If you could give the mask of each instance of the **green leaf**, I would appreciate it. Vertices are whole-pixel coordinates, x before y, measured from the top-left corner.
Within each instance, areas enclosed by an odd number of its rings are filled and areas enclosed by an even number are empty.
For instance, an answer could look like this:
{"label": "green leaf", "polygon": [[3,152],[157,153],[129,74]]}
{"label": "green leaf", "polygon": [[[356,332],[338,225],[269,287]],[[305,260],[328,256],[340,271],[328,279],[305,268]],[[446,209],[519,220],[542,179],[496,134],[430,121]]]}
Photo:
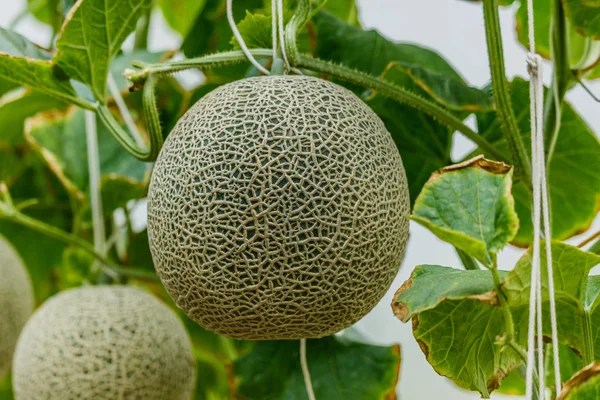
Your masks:
{"label": "green leaf", "polygon": [[17,33],[1,28],[0,29],[0,78],[19,85],[25,85],[54,97],[68,101],[72,101],[77,97],[75,92],[68,79],[60,79],[55,75],[56,67],[49,59],[49,54],[39,48]]}
{"label": "green leaf", "polygon": [[4,149],[3,150],[0,145],[0,182],[5,182],[9,185],[17,178],[24,167],[22,158],[15,152],[10,150]]}
{"label": "green leaf", "polygon": [[565,384],[557,400],[595,400],[600,398],[600,362],[595,362],[582,369]]}
{"label": "green leaf", "polygon": [[[271,17],[263,14],[253,14],[247,11],[246,12],[246,16],[237,26],[248,48],[272,48],[272,22]],[[231,42],[232,45],[236,50],[241,48],[235,37],[232,37]]]}
{"label": "green leaf", "polygon": [[14,82],[4,79],[0,78],[0,97],[13,90],[18,87],[20,86]]}
{"label": "green leaf", "polygon": [[[379,399],[394,398],[400,365],[400,346],[383,347],[347,341],[334,337],[327,337],[319,340],[307,340],[307,361],[316,398],[321,399]],[[307,395],[299,360],[299,341],[260,341],[255,343],[250,352],[237,359],[233,365],[237,386],[236,396],[249,400],[274,400],[305,399]]]}
{"label": "green leaf", "polygon": [[158,5],[160,8],[166,21],[172,29],[179,33],[183,37],[187,36],[195,21],[198,16],[202,11],[208,0],[158,0]]}
{"label": "green leaf", "polygon": [[396,293],[392,307],[396,315],[405,322],[412,318],[414,336],[429,362],[438,374],[448,377],[461,387],[471,390],[479,391],[483,397],[488,397],[510,371],[522,363],[516,352],[508,348],[502,350],[501,346],[495,344],[497,337],[503,335],[505,330],[504,320],[495,291],[491,271],[465,271],[433,265],[418,266],[410,277]]}
{"label": "green leaf", "polygon": [[[272,48],[272,19],[270,15],[259,13],[251,13],[247,11],[244,19],[237,24],[238,28],[248,48]],[[297,40],[297,46],[299,51],[303,53],[310,51],[309,36],[305,30],[299,33]],[[284,22],[286,25],[293,15],[293,11],[285,9],[284,12]],[[233,35],[230,42],[234,49],[241,49],[236,39]]]}
{"label": "green leaf", "polygon": [[26,90],[16,96],[11,96],[0,101],[0,126],[2,126],[2,132],[0,138],[0,147],[10,147],[19,146],[25,143],[24,130],[25,120],[39,112],[54,109],[64,108],[66,103],[40,92]]}
{"label": "green leaf", "polygon": [[[225,0],[206,0],[203,9],[198,15],[182,44],[182,49],[186,57],[190,58],[218,51],[222,51],[230,49],[230,39],[232,35],[226,16]],[[264,6],[263,0],[241,0],[234,3],[233,12],[234,19],[237,23],[245,17],[247,11],[253,13]]]}
{"label": "green leaf", "polygon": [[506,395],[515,396],[525,396],[526,392],[526,386],[525,377],[526,369],[525,365],[522,365],[517,368],[513,369],[504,379],[501,383],[499,388],[496,391],[497,393]]}
{"label": "green leaf", "polygon": [[324,9],[343,21],[353,25],[360,25],[358,17],[359,17],[359,13],[358,8],[354,0],[319,0],[320,4],[325,3]]}
{"label": "green leaf", "polygon": [[62,22],[62,0],[27,0],[28,8],[32,15],[40,21],[50,25],[54,31],[58,31],[60,29]]}
{"label": "green leaf", "polygon": [[[416,267],[411,276],[396,293],[392,306],[395,316],[406,323],[417,314],[434,309],[446,300],[461,300],[466,299],[479,300],[494,304],[498,303],[495,293],[490,293],[494,288],[491,272],[487,270],[471,271],[466,271],[435,265],[425,265]],[[426,287],[431,289],[425,292],[421,290]]]}
{"label": "green leaf", "polygon": [[492,266],[495,254],[509,243],[514,237],[518,229],[519,223],[514,207],[514,202],[511,194],[512,180],[512,168],[505,164],[486,160],[480,156],[464,163],[445,168],[433,174],[421,192],[414,206],[413,214],[410,218],[429,229],[441,239],[450,243],[488,266]]}
{"label": "green leaf", "polygon": [[[565,345],[559,345],[560,374],[562,383],[564,382],[572,377],[583,367],[581,358],[569,347]],[[554,365],[551,351],[552,349],[551,345],[547,345],[547,358],[548,366],[546,369],[546,387],[554,387],[555,383],[554,372]]]}
{"label": "green leaf", "polygon": [[592,5],[586,4],[581,0],[562,0],[566,15],[570,22],[572,27],[578,32],[583,35],[591,38],[595,40],[600,40],[600,7],[595,3]]}
{"label": "green leaf", "polygon": [[[26,133],[27,141],[41,156],[50,168],[56,175],[70,194],[80,201],[86,201],[89,185],[89,175],[87,165],[87,150],[86,143],[84,111],[72,107],[60,113],[46,114],[40,114],[28,121],[28,129]],[[110,135],[102,123],[98,123],[98,134],[100,161],[100,169],[103,175],[111,174],[124,177],[135,186],[147,183],[147,171],[146,164],[136,159],[125,151]]]}
{"label": "green leaf", "polygon": [[[230,40],[232,36],[232,32],[226,17],[225,0],[206,0],[206,4],[195,20],[192,27],[183,42],[181,49],[187,58],[197,57],[220,51],[231,50]],[[208,70],[204,71],[207,78],[207,82],[223,84],[232,81],[242,79],[250,72],[254,75],[258,75],[249,64],[245,63],[235,66]],[[233,11],[234,19],[237,23],[243,20],[247,11],[255,13],[264,8],[264,0],[239,0],[234,3]]]}
{"label": "green leaf", "polygon": [[[534,10],[536,51],[545,58],[550,59],[551,55],[550,33],[552,16],[553,12],[552,8],[552,0],[536,0]],[[584,54],[586,49],[587,41],[585,37],[581,35],[571,27],[568,27],[568,36],[570,60],[570,66],[575,66]],[[516,31],[519,42],[527,49],[529,49],[527,13],[527,5],[525,1],[521,1],[516,13]]]}
{"label": "green leaf", "polygon": [[[600,277],[594,276],[587,278],[591,269],[600,263],[600,256],[585,252],[579,249],[557,241],[552,241],[553,271],[559,340],[561,344],[566,344],[581,354],[590,354],[600,359],[600,313],[598,309],[600,290]],[[531,266],[531,250],[528,250],[519,261],[513,271],[508,273],[502,285],[512,311],[515,315],[515,324],[519,330],[517,334],[523,338],[527,336],[527,320],[530,288]],[[544,245],[542,243],[541,256],[543,297],[544,301],[544,335],[550,335],[548,300],[546,260]]]}
{"label": "green leaf", "polygon": [[24,37],[17,33],[0,27],[0,52],[8,54],[15,57],[23,57],[41,60],[50,60],[51,56],[51,53],[37,46]]}
{"label": "green leaf", "polygon": [[58,51],[53,58],[54,62],[64,70],[69,76],[86,84],[91,88],[97,100],[101,102],[105,102],[105,97],[107,76],[112,58],[118,53],[124,40],[135,29],[137,20],[152,6],[152,0],[139,0],[132,2],[125,2],[117,0],[85,0],[77,3],[71,10],[61,31],[56,43]]}
{"label": "green leaf", "polygon": [[317,44],[316,55],[320,58],[344,64],[375,76],[379,76],[383,73],[390,62],[408,63],[415,66],[420,66],[432,72],[444,74],[459,81],[464,82],[460,75],[452,68],[448,62],[435,52],[412,44],[402,43],[395,43],[385,38],[373,29],[367,31],[339,20],[329,13],[321,10],[311,21],[316,31]]}
{"label": "green leaf", "polygon": [[[316,33],[317,43],[315,55],[321,58],[346,65],[375,76],[383,75],[388,80],[425,97],[431,97],[452,109],[457,107],[456,100],[460,98],[458,107],[462,110],[473,109],[489,109],[489,98],[485,96],[474,96],[474,90],[466,85],[460,76],[443,58],[433,51],[411,44],[391,42],[375,31],[365,31],[355,26],[345,23],[326,12],[321,11],[310,21]],[[411,198],[413,202],[432,172],[451,163],[450,153],[452,142],[452,133],[448,128],[421,112],[374,93],[366,100],[372,109],[381,117],[395,141],[402,156],[408,179]],[[409,65],[412,75],[394,65],[405,67]],[[484,105],[473,104],[473,99],[480,100],[484,98]],[[449,87],[461,91],[454,94],[448,92]],[[350,87],[358,92],[364,88]],[[461,112],[466,118],[467,112]]]}
{"label": "green leaf", "polygon": [[[553,206],[551,219],[553,238],[563,240],[586,230],[596,216],[600,202],[600,167],[600,141],[567,101],[564,105],[560,131],[554,153],[548,168],[550,201]],[[521,246],[529,245],[533,236],[531,220],[531,199],[522,182],[517,182],[513,188],[515,206],[520,222],[520,229],[512,243]],[[520,131],[525,143],[530,143],[529,98],[529,84],[522,79],[516,77],[510,86],[511,99]],[[479,114],[478,119],[479,132],[498,148],[504,151],[508,151],[499,123],[494,114]]]}

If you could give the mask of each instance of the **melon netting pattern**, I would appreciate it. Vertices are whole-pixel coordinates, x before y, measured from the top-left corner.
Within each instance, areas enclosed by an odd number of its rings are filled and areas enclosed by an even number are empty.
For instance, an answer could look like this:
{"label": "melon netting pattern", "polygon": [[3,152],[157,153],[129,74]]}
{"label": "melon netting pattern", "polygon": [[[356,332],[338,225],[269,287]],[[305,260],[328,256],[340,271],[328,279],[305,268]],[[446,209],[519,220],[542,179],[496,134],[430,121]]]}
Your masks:
{"label": "melon netting pattern", "polygon": [[20,332],[34,309],[34,298],[32,284],[25,266],[17,252],[7,240],[0,235],[0,380],[4,377],[10,368],[14,351]]}
{"label": "melon netting pattern", "polygon": [[399,268],[408,236],[409,194],[400,155],[384,124],[370,108],[350,91],[328,81],[306,76],[269,76],[242,80],[218,88],[197,102],[180,120],[167,139],[154,168],[148,200],[148,227],[150,246],[157,271],[171,297],[193,319],[205,328],[230,337],[245,339],[294,339],[326,336],[352,325],[373,308],[389,288]]}
{"label": "melon netting pattern", "polygon": [[182,323],[173,311],[151,295],[133,287],[113,286],[98,286],[65,291],[48,300],[32,317],[25,327],[17,345],[13,367],[13,385],[16,400],[70,400],[74,399],[105,400],[189,400],[194,389],[195,367],[190,340]]}

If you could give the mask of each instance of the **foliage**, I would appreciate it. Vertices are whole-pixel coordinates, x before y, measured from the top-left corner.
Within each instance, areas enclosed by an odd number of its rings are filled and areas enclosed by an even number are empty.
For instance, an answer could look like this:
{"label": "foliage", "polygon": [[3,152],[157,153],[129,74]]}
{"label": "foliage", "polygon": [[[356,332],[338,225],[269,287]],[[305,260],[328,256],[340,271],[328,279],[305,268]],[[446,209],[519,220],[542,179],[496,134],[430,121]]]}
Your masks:
{"label": "foliage", "polygon": [[[135,226],[134,209],[146,197],[152,165],[139,160],[152,161],[176,121],[198,99],[220,85],[259,73],[239,51],[226,18],[226,0],[172,0],[124,2],[117,0],[28,0],[28,13],[52,28],[51,48],[46,50],[6,27],[0,28],[0,230],[19,251],[32,277],[37,305],[66,288],[110,280],[106,272],[118,271],[117,282],[140,285],[177,309],[155,277],[146,231]],[[399,43],[361,27],[358,7],[353,0],[311,1],[312,8],[304,15],[305,0],[285,0],[284,20],[287,25],[288,55],[292,69],[330,79],[351,89],[379,115],[396,143],[406,170],[413,208],[412,219],[458,250],[467,270],[437,265],[419,265],[394,297],[393,311],[402,322],[412,320],[414,336],[434,370],[462,387],[488,396],[494,391],[522,395],[531,254],[528,250],[515,266],[497,265],[497,254],[507,246],[529,247],[532,241],[531,196],[522,166],[528,154],[513,153],[515,141],[529,148],[529,83],[519,77],[504,85],[502,49],[492,12],[485,15],[494,84],[483,88],[473,87],[441,54],[413,43]],[[600,78],[600,2],[596,0],[535,0],[537,52],[557,65],[551,89],[546,91],[546,126],[557,127],[555,146],[548,132],[549,187],[552,209],[552,244],[563,382],[569,379],[559,399],[597,399],[600,352],[600,279],[588,274],[600,260],[600,242],[594,243],[585,251],[560,242],[587,230],[598,214],[600,199],[600,145],[597,135],[571,105],[563,100],[565,93],[582,81]],[[198,372],[196,399],[273,399],[306,398],[297,342],[240,342],[205,331],[180,312],[193,343]],[[308,341],[308,365],[318,399],[393,399],[400,370],[399,346],[374,346],[340,336]],[[263,0],[234,1],[234,17],[246,42],[263,65],[271,68],[271,2]],[[105,255],[94,254],[85,112],[96,112],[100,153],[102,211],[109,245]],[[162,54],[149,52],[146,41],[152,10],[159,11],[181,39],[181,47]],[[488,11],[498,5],[514,5],[518,41],[527,46],[526,1],[484,0]],[[113,77],[140,134],[137,145],[108,85]],[[190,68],[201,68],[206,78],[199,86],[185,89],[171,73]],[[463,134],[477,146],[463,161],[451,158],[454,136]],[[10,379],[0,377],[0,399],[11,399]],[[134,51],[122,46],[129,34],[135,34]],[[463,122],[470,116],[475,116],[477,133]],[[548,313],[547,286],[543,286],[544,314]],[[169,60],[177,50],[185,56],[183,61]],[[545,376],[545,383],[552,390],[553,377]],[[483,7],[481,2],[471,1],[471,7]]]}

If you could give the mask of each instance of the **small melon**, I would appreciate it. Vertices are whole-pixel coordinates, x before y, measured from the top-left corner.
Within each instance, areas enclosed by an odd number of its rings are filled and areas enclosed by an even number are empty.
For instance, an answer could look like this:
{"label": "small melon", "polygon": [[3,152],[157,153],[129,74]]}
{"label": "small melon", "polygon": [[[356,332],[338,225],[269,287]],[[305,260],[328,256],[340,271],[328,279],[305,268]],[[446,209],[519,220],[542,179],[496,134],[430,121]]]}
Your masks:
{"label": "small melon", "polygon": [[195,365],[189,337],[181,321],[172,310],[148,293],[136,288],[124,286],[100,286],[73,289],[59,293],[47,301],[38,309],[27,323],[18,342],[13,363],[13,384],[15,400],[49,399],[66,400],[76,399],[105,400],[125,399],[130,400],[189,400],[194,389]]}
{"label": "small melon", "polygon": [[4,377],[10,368],[15,348],[20,332],[34,309],[34,295],[31,281],[23,261],[10,243],[0,235],[0,380]]}
{"label": "small melon", "polygon": [[164,144],[154,169],[148,197],[148,229],[151,252],[159,276],[174,301],[202,327],[226,336],[242,339],[284,339],[315,338],[332,334],[355,323],[373,308],[387,291],[400,266],[408,236],[409,193],[401,158],[393,140],[378,116],[352,92],[333,83],[309,76],[271,76],[245,79],[219,87],[198,101],[179,121]]}

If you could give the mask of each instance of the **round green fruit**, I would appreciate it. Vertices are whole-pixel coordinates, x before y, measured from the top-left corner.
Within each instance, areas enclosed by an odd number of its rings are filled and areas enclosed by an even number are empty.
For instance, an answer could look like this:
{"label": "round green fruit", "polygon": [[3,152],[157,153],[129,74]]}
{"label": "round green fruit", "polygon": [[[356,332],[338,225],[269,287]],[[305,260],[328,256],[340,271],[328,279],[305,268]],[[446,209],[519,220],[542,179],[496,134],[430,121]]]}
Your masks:
{"label": "round green fruit", "polygon": [[34,309],[34,297],[32,284],[24,263],[14,248],[4,237],[0,236],[0,380],[4,377],[10,368],[15,348],[20,332]]}
{"label": "round green fruit", "polygon": [[195,365],[189,337],[181,321],[172,310],[151,295],[139,289],[123,286],[100,286],[80,288],[61,292],[44,303],[28,321],[18,341],[13,364],[13,384],[15,400],[49,399],[72,400],[113,400],[117,399],[138,400],[189,400],[194,389]]}
{"label": "round green fruit", "polygon": [[243,339],[284,339],[315,338],[332,334],[355,323],[373,308],[387,291],[400,266],[408,236],[409,193],[401,158],[393,140],[378,116],[352,92],[331,82],[307,76],[271,76],[246,79],[219,87],[198,101],[180,120],[167,139],[154,168],[148,199],[148,233],[155,267],[167,290],[178,306],[203,327],[226,336]]}

